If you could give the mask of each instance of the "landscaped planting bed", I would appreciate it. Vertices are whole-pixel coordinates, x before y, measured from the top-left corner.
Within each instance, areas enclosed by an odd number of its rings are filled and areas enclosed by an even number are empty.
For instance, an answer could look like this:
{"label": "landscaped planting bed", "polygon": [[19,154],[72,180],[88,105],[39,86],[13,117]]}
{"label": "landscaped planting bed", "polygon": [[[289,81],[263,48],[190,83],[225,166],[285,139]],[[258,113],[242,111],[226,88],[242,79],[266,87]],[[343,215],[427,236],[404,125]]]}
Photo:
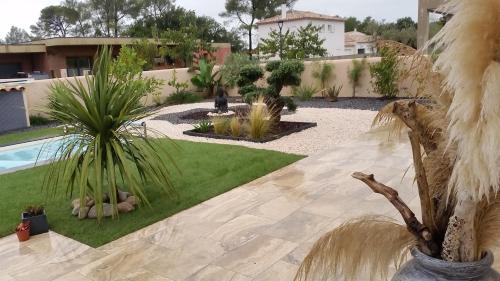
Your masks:
{"label": "landscaped planting bed", "polygon": [[228,132],[224,134],[216,134],[212,125],[208,132],[200,132],[196,129],[190,130],[183,132],[185,135],[218,139],[224,139],[240,141],[247,141],[252,142],[263,143],[279,139],[285,136],[305,130],[317,126],[317,123],[307,122],[294,122],[282,121],[272,126],[270,133],[264,137],[260,139],[254,139],[247,136],[234,137]]}

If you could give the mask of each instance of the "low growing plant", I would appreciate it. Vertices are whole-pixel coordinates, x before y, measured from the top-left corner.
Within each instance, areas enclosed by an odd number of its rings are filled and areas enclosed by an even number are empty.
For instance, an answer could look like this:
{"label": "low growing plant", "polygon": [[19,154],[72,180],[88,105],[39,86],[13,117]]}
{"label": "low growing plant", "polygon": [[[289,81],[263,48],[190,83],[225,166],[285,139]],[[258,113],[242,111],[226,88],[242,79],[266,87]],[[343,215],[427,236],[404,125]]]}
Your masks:
{"label": "low growing plant", "polygon": [[197,124],[193,125],[195,131],[201,133],[205,133],[209,132],[212,125],[210,121],[206,120],[202,120]]}
{"label": "low growing plant", "polygon": [[293,90],[293,95],[302,101],[307,101],[311,100],[314,95],[317,91],[317,90],[314,86],[308,85],[300,85],[302,86],[294,87]]}
{"label": "low growing plant", "polygon": [[338,96],[340,95],[342,88],[343,90],[343,85],[338,85],[340,86],[333,86],[327,89],[327,95],[330,101],[335,102],[338,100]]}
{"label": "low growing plant", "polygon": [[225,117],[212,117],[211,119],[214,130],[214,133],[220,135],[225,134],[228,130],[228,119]]}
{"label": "low growing plant", "polygon": [[270,129],[271,123],[270,124],[271,115],[268,108],[264,102],[264,97],[259,97],[256,102],[252,104],[250,112],[248,116],[248,121],[247,128],[249,136],[253,139],[257,140],[261,139],[267,135]]}
{"label": "low growing plant", "polygon": [[183,91],[182,91],[174,93],[166,98],[165,103],[169,105],[186,104],[199,102],[203,100],[204,99],[200,96],[194,93]]}
{"label": "low growing plant", "polygon": [[240,119],[237,117],[233,117],[230,122],[229,126],[231,134],[234,137],[238,137],[241,135],[242,127]]}

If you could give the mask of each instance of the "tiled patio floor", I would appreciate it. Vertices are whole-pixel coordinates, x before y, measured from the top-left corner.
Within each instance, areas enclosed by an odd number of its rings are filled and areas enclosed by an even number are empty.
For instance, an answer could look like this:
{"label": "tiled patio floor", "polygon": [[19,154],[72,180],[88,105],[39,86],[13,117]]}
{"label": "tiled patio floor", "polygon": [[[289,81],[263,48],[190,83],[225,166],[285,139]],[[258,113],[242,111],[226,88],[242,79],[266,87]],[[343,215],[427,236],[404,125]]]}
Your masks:
{"label": "tiled patio floor", "polygon": [[256,280],[292,280],[299,263],[317,238],[349,217],[365,214],[385,214],[398,218],[394,210],[384,198],[373,193],[361,183],[349,177],[353,171],[373,172],[378,180],[398,189],[402,198],[418,213],[419,206],[411,170],[402,178],[411,163],[408,143],[381,144],[373,140],[363,140],[339,147],[334,150],[311,156],[279,171],[205,202],[197,206],[99,248],[94,249],[54,233],[38,236],[20,245],[14,235],[0,239],[0,280],[69,280],[73,281],[130,280],[172,281],[191,280],[233,281]]}

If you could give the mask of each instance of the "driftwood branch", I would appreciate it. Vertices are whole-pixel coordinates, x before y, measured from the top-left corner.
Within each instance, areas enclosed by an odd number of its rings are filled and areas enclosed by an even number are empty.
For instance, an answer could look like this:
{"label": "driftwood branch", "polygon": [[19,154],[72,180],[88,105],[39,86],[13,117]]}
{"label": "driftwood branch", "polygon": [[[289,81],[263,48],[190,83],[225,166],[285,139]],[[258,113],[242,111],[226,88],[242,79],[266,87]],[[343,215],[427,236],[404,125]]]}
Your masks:
{"label": "driftwood branch", "polygon": [[423,224],[427,226],[435,233],[436,228],[436,224],[434,220],[435,211],[434,208],[429,191],[429,186],[428,184],[426,172],[422,161],[419,135],[411,130],[408,134],[411,143],[415,172],[421,205],[422,217]]}
{"label": "driftwood branch", "polygon": [[440,255],[440,248],[433,239],[431,231],[417,219],[415,215],[403,200],[399,196],[398,192],[394,189],[376,181],[373,174],[369,175],[360,172],[356,172],[351,176],[363,182],[374,191],[373,192],[380,194],[386,197],[395,208],[399,211],[405,222],[409,231],[415,236],[420,243],[421,249],[425,254],[436,257]]}
{"label": "driftwood branch", "polygon": [[430,111],[425,106],[417,104],[414,100],[412,101],[404,101],[394,102],[393,113],[401,119],[410,129],[419,135],[419,140],[424,148],[425,152],[428,154],[433,151],[437,149],[438,145],[438,141],[435,139],[436,135],[423,124],[417,115],[417,107],[419,112]]}

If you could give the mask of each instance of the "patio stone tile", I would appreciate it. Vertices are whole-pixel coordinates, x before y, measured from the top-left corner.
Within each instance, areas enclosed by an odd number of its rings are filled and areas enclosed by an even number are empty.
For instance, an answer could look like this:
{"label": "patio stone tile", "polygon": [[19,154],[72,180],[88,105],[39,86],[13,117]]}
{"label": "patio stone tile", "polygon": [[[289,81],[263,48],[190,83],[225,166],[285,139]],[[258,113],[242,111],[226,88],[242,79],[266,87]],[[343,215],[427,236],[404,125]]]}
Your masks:
{"label": "patio stone tile", "polygon": [[0,280],[5,281],[17,281],[14,278],[7,273],[5,272],[0,272]]}
{"label": "patio stone tile", "polygon": [[308,199],[298,198],[293,198],[289,196],[280,196],[268,202],[256,207],[248,212],[250,214],[269,219],[274,220],[280,220],[286,217],[300,208],[313,200]]}
{"label": "patio stone tile", "polygon": [[231,251],[216,260],[214,264],[219,266],[242,274],[246,276],[255,277],[262,272],[268,269],[272,265],[293,250],[297,245],[296,243],[263,235],[256,238],[238,248]]}
{"label": "patio stone tile", "polygon": [[183,280],[205,267],[218,257],[223,255],[225,252],[220,243],[215,241],[203,238],[193,240],[189,243],[184,245],[179,245],[180,247],[176,249],[166,251],[157,257],[153,257],[144,267],[146,269],[159,275],[175,280]]}
{"label": "patio stone tile", "polygon": [[222,281],[245,280],[245,278],[250,281],[250,278],[242,276],[242,275],[235,272],[227,270],[221,267],[212,265],[208,265],[208,266],[204,268],[187,278],[186,281],[201,281],[199,280],[208,281]]}
{"label": "patio stone tile", "polygon": [[104,281],[125,280],[143,272],[145,266],[153,260],[168,254],[168,250],[160,246],[151,244],[143,241],[137,241],[126,246],[121,247],[115,252],[88,264],[80,268],[78,272],[88,278],[98,281]]}
{"label": "patio stone tile", "polygon": [[216,206],[224,203],[228,201],[229,200],[245,200],[249,201],[253,198],[258,195],[255,191],[245,190],[247,189],[241,188],[236,188],[220,195],[203,202],[206,205],[212,206]]}
{"label": "patio stone tile", "polygon": [[230,221],[218,228],[215,232],[211,234],[208,238],[216,241],[220,241],[225,250],[229,251],[251,240],[257,236],[256,232],[257,232],[261,229],[265,229],[274,223],[274,221],[252,215],[243,215]]}
{"label": "patio stone tile", "polygon": [[[93,280],[86,277],[77,272],[71,272],[69,273],[64,275],[59,277],[59,278],[52,280],[55,281],[93,281]],[[33,279],[36,280],[38,279]]]}
{"label": "patio stone tile", "polygon": [[314,243],[304,243],[300,244],[292,251],[281,259],[283,261],[287,263],[292,264],[299,266],[312,248]]}
{"label": "patio stone tile", "polygon": [[268,269],[264,272],[260,274],[252,280],[259,281],[290,281],[294,278],[297,271],[298,267],[297,265],[291,264],[283,261],[279,261],[273,265]]}
{"label": "patio stone tile", "polygon": [[290,168],[286,169],[286,173],[284,173],[274,177],[271,181],[274,184],[279,186],[288,187],[296,187],[304,183],[305,177],[305,172],[293,167],[292,168],[288,167]]}
{"label": "patio stone tile", "polygon": [[279,222],[270,227],[261,229],[257,232],[270,236],[283,239],[294,242],[300,242],[308,240],[314,234],[321,231],[324,227],[330,223],[330,218],[308,213],[297,211]]}

